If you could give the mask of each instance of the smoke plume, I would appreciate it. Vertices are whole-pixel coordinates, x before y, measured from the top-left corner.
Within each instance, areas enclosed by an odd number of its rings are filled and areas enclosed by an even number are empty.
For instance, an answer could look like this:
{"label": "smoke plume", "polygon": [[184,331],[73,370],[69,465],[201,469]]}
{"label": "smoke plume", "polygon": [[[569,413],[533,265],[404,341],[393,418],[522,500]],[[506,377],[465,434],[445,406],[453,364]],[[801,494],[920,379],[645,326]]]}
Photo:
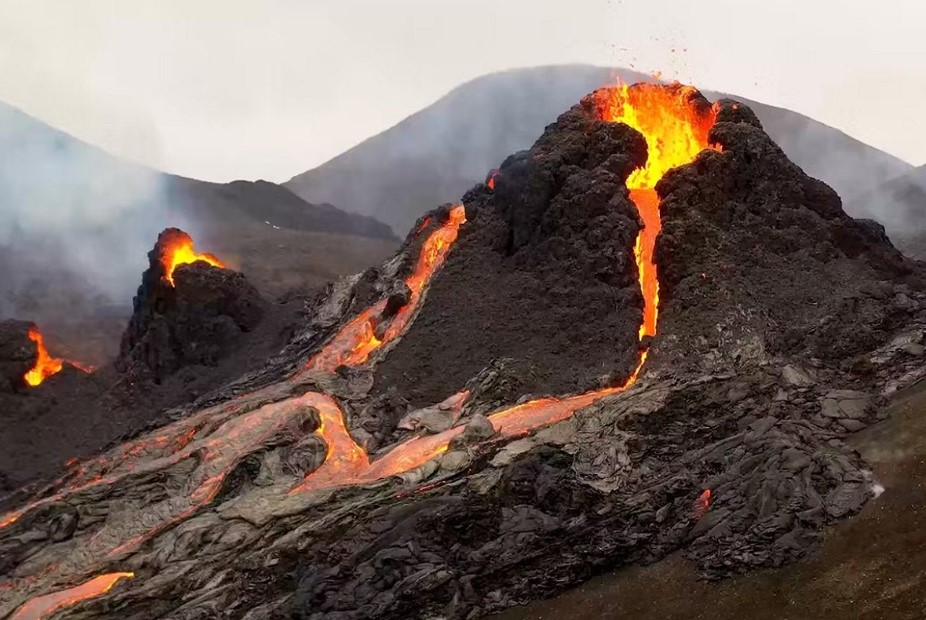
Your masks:
{"label": "smoke plume", "polygon": [[[49,315],[48,311],[79,310],[79,306],[91,299],[127,307],[146,263],[146,255],[159,231],[168,225],[184,225],[179,213],[172,213],[162,195],[165,176],[144,167],[120,160],[65,134],[55,130],[10,107],[0,107],[0,316],[27,314]],[[54,308],[38,308],[40,302],[65,305]]]}

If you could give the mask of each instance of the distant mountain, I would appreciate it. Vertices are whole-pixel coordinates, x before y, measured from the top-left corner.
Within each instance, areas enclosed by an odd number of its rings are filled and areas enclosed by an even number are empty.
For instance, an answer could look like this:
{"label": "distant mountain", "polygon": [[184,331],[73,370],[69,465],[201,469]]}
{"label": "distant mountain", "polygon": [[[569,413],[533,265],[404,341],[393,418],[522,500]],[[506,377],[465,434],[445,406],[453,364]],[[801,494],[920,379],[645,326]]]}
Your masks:
{"label": "distant mountain", "polygon": [[[36,320],[63,341],[79,346],[93,340],[111,352],[119,337],[109,344],[111,329],[130,313],[132,298],[158,232],[170,225],[190,231],[200,248],[217,254],[250,276],[254,284],[273,296],[290,287],[306,287],[321,284],[341,274],[358,271],[390,255],[399,242],[388,226],[367,216],[344,212],[329,204],[310,204],[281,185],[265,182],[208,183],[167,174],[125,161],[45,124],[8,105],[0,104],[0,318],[13,317]],[[95,326],[105,323],[105,330],[94,335]]]}
{"label": "distant mountain", "polygon": [[[557,116],[591,90],[614,82],[617,75],[628,83],[650,79],[645,75],[623,70],[578,65],[521,69],[483,76],[458,87],[437,102],[313,170],[295,176],[285,185],[310,202],[329,202],[390,224],[397,231],[405,231],[421,213],[442,202],[458,199],[472,185],[479,182],[510,153],[528,147]],[[789,157],[811,175],[827,182],[843,196],[854,195],[909,170],[912,166],[830,127],[794,112],[736,97],[752,107],[767,130]],[[718,93],[705,93],[716,99]]]}

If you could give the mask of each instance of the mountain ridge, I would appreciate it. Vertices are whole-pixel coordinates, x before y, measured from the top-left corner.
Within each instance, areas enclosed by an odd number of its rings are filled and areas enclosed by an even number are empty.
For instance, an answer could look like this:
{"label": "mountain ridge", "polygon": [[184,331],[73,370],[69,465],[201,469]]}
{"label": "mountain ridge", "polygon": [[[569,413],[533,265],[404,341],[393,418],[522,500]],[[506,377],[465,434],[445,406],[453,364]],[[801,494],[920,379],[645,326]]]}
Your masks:
{"label": "mountain ridge", "polygon": [[[651,76],[627,70],[585,65],[560,65],[516,69],[484,75],[460,85],[430,105],[319,166],[295,176],[283,184],[309,201],[330,201],[358,213],[374,216],[400,231],[408,228],[420,214],[435,205],[455,198],[480,181],[510,153],[527,148],[571,101],[620,77],[624,82],[651,81]],[[912,169],[912,165],[802,114],[707,89],[704,93],[710,100],[729,96],[750,105],[771,135],[800,167],[831,185],[844,197],[856,194]],[[872,212],[864,210],[852,215],[872,218]]]}

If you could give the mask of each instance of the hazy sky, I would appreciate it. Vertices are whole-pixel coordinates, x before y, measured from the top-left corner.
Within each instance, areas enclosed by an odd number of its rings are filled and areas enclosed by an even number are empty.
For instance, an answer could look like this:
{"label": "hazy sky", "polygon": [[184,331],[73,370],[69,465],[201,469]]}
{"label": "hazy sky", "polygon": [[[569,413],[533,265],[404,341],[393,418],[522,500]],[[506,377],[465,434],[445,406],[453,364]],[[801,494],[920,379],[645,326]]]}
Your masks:
{"label": "hazy sky", "polygon": [[926,126],[919,117],[926,97],[926,37],[921,36],[926,10],[921,0],[781,0],[759,2],[742,0],[329,0],[0,0],[0,98],[47,122],[110,151],[171,172],[216,181],[263,178],[279,182],[319,164],[436,100],[456,85],[487,72],[523,66],[580,62],[661,72],[667,76],[803,112],[917,165],[926,162]]}

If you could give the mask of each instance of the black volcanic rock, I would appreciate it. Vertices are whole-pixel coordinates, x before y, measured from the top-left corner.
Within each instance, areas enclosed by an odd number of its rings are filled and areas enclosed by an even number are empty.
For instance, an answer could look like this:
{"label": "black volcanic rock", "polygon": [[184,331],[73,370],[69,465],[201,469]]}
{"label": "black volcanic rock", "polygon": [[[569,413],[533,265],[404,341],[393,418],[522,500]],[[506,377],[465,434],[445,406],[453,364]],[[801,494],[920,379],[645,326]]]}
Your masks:
{"label": "black volcanic rock", "polygon": [[494,191],[482,184],[463,197],[468,220],[445,264],[429,288],[427,301],[410,330],[377,368],[379,386],[396,388],[418,406],[445,399],[497,358],[508,358],[508,371],[526,378],[521,387],[527,393],[574,393],[597,386],[603,374],[626,379],[638,360],[637,344],[642,305],[632,247],[641,224],[623,182],[634,167],[645,162],[646,144],[641,135],[625,126],[598,121],[581,106],[561,116],[530,149],[507,158],[496,175]]}
{"label": "black volcanic rock", "polygon": [[16,391],[24,387],[24,375],[35,365],[37,354],[37,346],[28,336],[29,330],[35,326],[28,321],[10,320],[0,321],[0,392],[11,392]]}
{"label": "black volcanic rock", "polygon": [[763,131],[759,122],[747,107],[727,101],[722,104],[709,139],[723,149],[703,151],[694,163],[669,172],[656,187],[661,198],[662,230],[655,249],[660,281],[660,328],[684,340],[682,347],[674,340],[671,347],[681,355],[659,357],[663,364],[705,363],[704,354],[711,350],[760,350],[836,360],[874,347],[888,331],[898,326],[905,316],[862,293],[863,289],[888,281],[893,296],[893,283],[921,282],[921,276],[910,278],[916,267],[893,247],[880,226],[873,222],[854,220],[842,211],[840,199],[829,186],[804,174]]}
{"label": "black volcanic rock", "polygon": [[117,368],[124,372],[130,367],[147,368],[157,383],[187,364],[214,365],[233,348],[240,334],[253,330],[262,319],[266,304],[257,291],[241,273],[212,266],[203,261],[178,266],[173,273],[173,285],[168,279],[164,264],[171,247],[182,241],[192,242],[187,234],[177,229],[166,229],[149,255],[149,268],[143,274],[142,283],[134,300],[134,312],[122,340],[120,355],[116,362]]}

